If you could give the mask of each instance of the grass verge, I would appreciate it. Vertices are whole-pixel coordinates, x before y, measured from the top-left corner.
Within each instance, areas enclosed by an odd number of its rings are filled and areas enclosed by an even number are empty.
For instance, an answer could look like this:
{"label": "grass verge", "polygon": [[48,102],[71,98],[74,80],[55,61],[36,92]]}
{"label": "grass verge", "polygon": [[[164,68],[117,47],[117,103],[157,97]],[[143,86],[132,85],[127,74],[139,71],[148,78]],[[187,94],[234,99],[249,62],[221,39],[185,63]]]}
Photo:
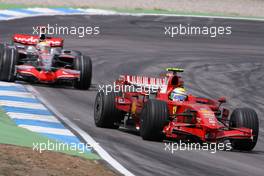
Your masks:
{"label": "grass verge", "polygon": [[[205,16],[220,17],[233,18],[252,19],[260,20],[264,19],[264,17],[245,16],[241,16],[240,14],[233,13],[227,14],[217,13],[195,12],[185,12],[169,10],[161,9],[157,8],[153,9],[148,9],[136,8],[132,9],[122,8],[102,8],[98,7],[98,9],[115,11],[116,12],[122,13],[141,14],[160,14],[173,15],[196,16]],[[0,9],[9,9],[28,8],[32,8],[36,7],[43,8],[70,8],[67,6],[68,7],[63,6],[59,6],[39,5],[31,5],[15,4],[1,3],[0,5]],[[96,8],[94,7],[83,6],[79,5],[81,6],[74,6],[71,8]]]}
{"label": "grass verge", "polygon": [[[32,148],[33,144],[40,143],[44,144],[48,144],[48,142],[55,144],[59,144],[58,142],[47,138],[39,134],[35,133],[23,128],[18,127],[4,112],[1,108],[0,110],[0,143],[3,144],[9,144],[19,146],[28,147]],[[100,159],[99,156],[93,153],[87,153],[89,152],[81,153],[80,151],[76,150],[67,150],[57,149],[59,150],[54,150],[54,151],[76,156],[82,157],[88,159]]]}

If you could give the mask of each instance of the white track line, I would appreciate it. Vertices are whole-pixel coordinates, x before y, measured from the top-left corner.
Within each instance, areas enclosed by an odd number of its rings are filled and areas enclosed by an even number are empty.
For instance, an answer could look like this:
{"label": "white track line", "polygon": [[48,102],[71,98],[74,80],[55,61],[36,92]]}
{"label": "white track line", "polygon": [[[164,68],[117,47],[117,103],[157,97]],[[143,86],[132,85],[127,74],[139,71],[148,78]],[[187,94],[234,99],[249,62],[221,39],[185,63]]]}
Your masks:
{"label": "white track line", "polygon": [[122,174],[126,175],[127,176],[134,176],[134,174],[132,173],[123,166],[108,153],[87,133],[81,129],[75,124],[68,119],[68,118],[64,116],[59,112],[44,98],[41,95],[35,88],[29,85],[25,87],[31,92],[44,104],[60,119],[76,132],[87,142],[87,144],[91,145],[98,154],[107,162],[118,171]]}
{"label": "white track line", "polygon": [[9,106],[21,108],[25,108],[39,110],[47,110],[47,109],[43,104],[39,103],[30,103],[15,101],[11,101],[5,100],[1,101],[0,99],[0,105],[5,106]]}
{"label": "white track line", "polygon": [[120,14],[114,11],[107,10],[95,9],[84,9],[78,8],[77,10],[81,11],[85,14],[87,14],[92,15],[90,14],[97,15],[115,15]]}
{"label": "white track line", "polygon": [[54,9],[46,8],[28,8],[25,10],[31,10],[29,11],[37,12],[41,14],[55,14],[53,15],[57,14],[59,14],[63,13],[59,11]]}
{"label": "white track line", "polygon": [[0,90],[0,96],[12,96],[24,98],[35,98],[33,95],[28,92],[24,92],[10,91],[4,91]]}
{"label": "white track line", "polygon": [[27,114],[21,113],[7,112],[7,113],[11,118],[16,119],[20,119],[33,120],[37,120],[47,122],[54,122],[59,123],[61,122],[54,117],[55,116],[41,115]]}
{"label": "white track line", "polygon": [[0,86],[14,86],[23,87],[20,85],[15,84],[17,83],[9,83],[1,81],[0,82]]}
{"label": "white track line", "polygon": [[20,12],[9,10],[0,10],[1,15],[2,14],[9,15],[17,17],[29,16],[31,14],[25,14],[27,13]]}
{"label": "white track line", "polygon": [[71,136],[75,136],[70,130],[66,129],[51,128],[45,127],[36,126],[26,125],[17,125],[20,127],[25,128],[31,131],[39,133],[44,133],[51,134],[60,135]]}

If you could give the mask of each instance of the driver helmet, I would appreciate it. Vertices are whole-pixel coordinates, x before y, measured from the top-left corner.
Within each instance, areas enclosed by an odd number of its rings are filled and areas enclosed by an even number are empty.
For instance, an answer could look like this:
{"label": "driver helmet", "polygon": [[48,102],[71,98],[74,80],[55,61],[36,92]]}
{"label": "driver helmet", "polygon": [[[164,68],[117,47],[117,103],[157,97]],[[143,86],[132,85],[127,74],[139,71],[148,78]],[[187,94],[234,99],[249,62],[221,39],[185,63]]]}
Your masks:
{"label": "driver helmet", "polygon": [[49,53],[51,49],[51,47],[49,43],[44,41],[43,42],[39,42],[36,47],[40,52],[45,53]]}
{"label": "driver helmet", "polygon": [[27,53],[32,53],[32,54],[36,52],[36,48],[33,46],[28,46],[26,50]]}
{"label": "driver helmet", "polygon": [[46,37],[45,34],[41,34],[39,40],[40,41],[45,41]]}
{"label": "driver helmet", "polygon": [[175,88],[171,93],[169,98],[174,101],[185,101],[187,97],[187,92],[185,88],[179,87],[177,88]]}

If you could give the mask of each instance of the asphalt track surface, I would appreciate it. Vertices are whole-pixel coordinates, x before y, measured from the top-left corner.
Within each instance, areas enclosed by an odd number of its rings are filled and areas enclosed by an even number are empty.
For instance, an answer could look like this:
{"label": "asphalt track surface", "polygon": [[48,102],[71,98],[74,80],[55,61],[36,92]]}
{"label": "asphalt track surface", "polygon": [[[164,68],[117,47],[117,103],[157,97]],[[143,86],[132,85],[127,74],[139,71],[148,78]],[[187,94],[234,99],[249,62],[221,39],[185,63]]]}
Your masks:
{"label": "asphalt track surface", "polygon": [[[96,90],[80,91],[69,88],[43,86],[39,85],[35,87],[55,108],[88,133],[108,152],[135,175],[220,175],[224,176],[233,175],[246,176],[263,175],[264,153],[263,127],[264,101],[264,22],[243,21],[235,20],[168,17],[140,17],[118,16],[58,16],[54,17],[37,17],[0,22],[0,41],[8,41],[13,33],[20,32],[31,33],[33,25],[57,24],[63,26],[81,26],[98,25],[101,29],[101,35],[83,39],[76,36],[65,36],[65,48],[76,49],[92,57],[93,63],[93,84],[107,84],[112,82],[121,74],[128,74],[154,76],[158,75],[167,66],[178,66],[186,69],[183,75],[187,88],[196,95],[216,98],[223,95],[227,96],[229,101],[227,105],[232,108],[239,107],[248,107],[253,108],[257,111],[260,121],[260,131],[258,143],[253,152],[246,153],[238,152],[225,152],[218,151],[214,154],[203,151],[178,151],[173,154],[164,150],[164,143],[144,141],[136,134],[122,130],[116,130],[96,128],[93,119],[93,107]],[[181,23],[201,26],[212,25],[232,25],[232,35],[216,38],[212,38],[205,36],[196,36],[172,38],[165,37],[163,27],[167,25],[176,25]]]}

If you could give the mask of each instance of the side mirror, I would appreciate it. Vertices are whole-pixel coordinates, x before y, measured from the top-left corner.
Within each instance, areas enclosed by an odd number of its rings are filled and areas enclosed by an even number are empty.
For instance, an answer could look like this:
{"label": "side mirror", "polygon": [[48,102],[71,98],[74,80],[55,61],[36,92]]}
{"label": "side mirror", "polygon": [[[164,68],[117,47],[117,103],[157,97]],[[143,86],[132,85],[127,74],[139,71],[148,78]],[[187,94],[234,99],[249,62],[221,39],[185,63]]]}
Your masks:
{"label": "side mirror", "polygon": [[228,109],[223,108],[222,115],[222,119],[225,121],[227,121],[229,116],[229,112],[230,113]]}
{"label": "side mirror", "polygon": [[222,104],[222,103],[226,103],[226,98],[224,97],[220,97],[218,100],[218,102]]}

